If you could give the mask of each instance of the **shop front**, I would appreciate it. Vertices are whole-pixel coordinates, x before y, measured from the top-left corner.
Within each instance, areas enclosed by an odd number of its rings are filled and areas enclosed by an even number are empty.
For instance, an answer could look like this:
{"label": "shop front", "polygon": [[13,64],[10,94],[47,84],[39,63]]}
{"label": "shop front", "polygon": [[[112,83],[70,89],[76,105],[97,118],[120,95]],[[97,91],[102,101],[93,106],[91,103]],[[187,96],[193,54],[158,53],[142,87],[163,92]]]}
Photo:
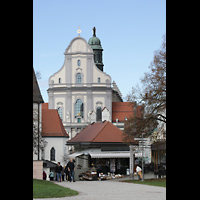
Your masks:
{"label": "shop front", "polygon": [[75,161],[75,168],[76,173],[75,178],[76,180],[80,180],[80,174],[87,172],[87,174],[91,173],[91,176],[95,178],[90,180],[96,180],[96,178],[94,175],[92,176],[92,174],[97,174],[96,175],[98,180],[101,174],[107,177],[116,177],[116,176],[120,177],[124,175],[126,175],[129,170],[130,163],[130,151],[102,151],[101,148],[95,148],[97,149],[92,148],[94,149],[88,149],[73,153],[73,154],[69,155],[69,158],[73,158]]}
{"label": "shop front", "polygon": [[[129,146],[125,143],[123,143],[123,132],[109,121],[104,121],[102,122],[98,122],[90,124],[73,138],[71,140],[67,141],[66,145],[73,145],[75,150],[73,154],[68,155],[69,160],[71,158],[75,159],[75,165],[77,168],[75,179],[76,177],[78,179],[80,174],[83,173],[81,177],[86,177],[93,180],[96,174],[98,178],[103,174],[103,178],[107,178],[109,179],[115,177],[119,177],[127,174],[127,169],[129,169],[130,150]],[[133,141],[133,146],[138,146],[138,141]]]}

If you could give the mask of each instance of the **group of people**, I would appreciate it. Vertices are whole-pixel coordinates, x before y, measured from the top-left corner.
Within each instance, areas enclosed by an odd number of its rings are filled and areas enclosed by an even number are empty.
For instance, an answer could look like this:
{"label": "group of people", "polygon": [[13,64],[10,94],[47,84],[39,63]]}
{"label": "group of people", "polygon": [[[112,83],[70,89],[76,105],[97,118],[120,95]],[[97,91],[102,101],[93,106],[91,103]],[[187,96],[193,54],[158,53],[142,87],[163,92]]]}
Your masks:
{"label": "group of people", "polygon": [[[74,183],[75,181],[74,175],[75,171],[75,165],[73,159],[70,159],[70,160],[67,164],[65,168],[63,167],[62,166],[59,161],[55,169],[56,176],[56,180],[59,182],[61,182],[61,180],[64,181],[64,172],[66,175],[66,180],[71,182],[73,180]],[[54,172],[51,171],[49,175],[50,180],[53,180],[54,178]]]}

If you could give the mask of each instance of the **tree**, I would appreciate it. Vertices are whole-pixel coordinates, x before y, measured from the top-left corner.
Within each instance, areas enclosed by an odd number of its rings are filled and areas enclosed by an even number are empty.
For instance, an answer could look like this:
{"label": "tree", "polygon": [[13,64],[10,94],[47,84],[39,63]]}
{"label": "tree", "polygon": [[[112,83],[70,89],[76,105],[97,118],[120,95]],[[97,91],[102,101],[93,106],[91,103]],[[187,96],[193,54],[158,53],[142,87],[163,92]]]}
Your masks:
{"label": "tree", "polygon": [[151,131],[155,128],[157,124],[157,120],[166,123],[166,35],[164,35],[162,44],[160,49],[154,52],[154,58],[149,67],[150,68],[150,72],[144,74],[144,76],[141,80],[142,88],[138,86],[136,88],[132,87],[132,93],[126,96],[126,100],[132,102],[137,102],[137,104],[143,105],[144,109],[144,113],[143,117],[134,116],[128,119],[126,123],[125,130],[127,140],[142,133]]}
{"label": "tree", "polygon": [[[35,75],[34,68],[33,71],[33,150],[34,154],[38,155],[38,152],[40,150],[43,150],[47,144],[47,142],[43,139],[41,135],[41,130],[38,134],[38,125],[40,131],[41,124],[40,119],[38,121],[39,115],[38,110],[39,104],[40,106],[43,101],[43,100],[40,93],[38,83],[37,84],[37,79],[41,79],[41,74],[38,70]],[[38,144],[39,145],[39,149],[38,151]],[[39,144],[38,143],[39,141]]]}
{"label": "tree", "polygon": [[[37,104],[33,104],[33,150],[34,154],[38,155],[38,106]],[[39,133],[39,146],[40,150],[44,150],[44,149],[47,145],[47,141],[44,140],[44,138],[42,138],[41,134],[41,130]],[[39,125],[41,128],[42,123],[40,121]]]}

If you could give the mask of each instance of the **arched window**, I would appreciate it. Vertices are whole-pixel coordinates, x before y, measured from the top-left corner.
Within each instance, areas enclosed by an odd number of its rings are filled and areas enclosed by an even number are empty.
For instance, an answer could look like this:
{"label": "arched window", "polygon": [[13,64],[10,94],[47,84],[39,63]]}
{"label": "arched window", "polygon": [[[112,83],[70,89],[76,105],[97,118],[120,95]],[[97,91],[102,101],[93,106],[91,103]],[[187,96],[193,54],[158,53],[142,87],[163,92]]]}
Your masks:
{"label": "arched window", "polygon": [[102,111],[101,107],[97,107],[96,112],[96,121],[102,121]]}
{"label": "arched window", "polygon": [[79,72],[76,77],[76,83],[80,84],[81,82],[81,74]]}
{"label": "arched window", "polygon": [[55,150],[53,146],[50,151],[50,159],[51,161],[55,161]]}
{"label": "arched window", "polygon": [[98,78],[98,82],[99,84],[101,80],[99,76]]}
{"label": "arched window", "polygon": [[75,104],[75,117],[80,116],[84,117],[83,116],[83,104],[81,100],[82,99],[77,99],[76,103]]}
{"label": "arched window", "polygon": [[58,110],[59,117],[60,115],[61,120],[63,120],[63,116],[62,107],[58,107],[57,111]]}
{"label": "arched window", "polygon": [[59,83],[61,83],[61,78],[59,78]]}
{"label": "arched window", "polygon": [[77,60],[77,65],[80,66],[81,65],[81,61],[79,60]]}

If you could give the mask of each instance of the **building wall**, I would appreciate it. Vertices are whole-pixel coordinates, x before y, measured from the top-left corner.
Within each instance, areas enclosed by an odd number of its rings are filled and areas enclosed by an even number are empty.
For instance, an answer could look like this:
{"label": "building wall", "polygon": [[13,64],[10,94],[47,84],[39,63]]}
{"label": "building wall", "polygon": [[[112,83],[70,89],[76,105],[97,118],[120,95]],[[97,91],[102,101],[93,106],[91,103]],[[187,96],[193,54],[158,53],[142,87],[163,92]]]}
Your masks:
{"label": "building wall", "polygon": [[[49,101],[49,109],[56,109],[61,106],[63,115],[63,124],[67,132],[69,132],[69,135],[72,134],[72,129],[74,129],[76,133],[78,128],[83,128],[90,123],[90,119],[89,115],[92,111],[96,111],[97,107],[99,106],[103,109],[105,106],[112,114],[112,98],[111,77],[97,68],[94,62],[93,55],[94,54],[92,49],[85,39],[79,36],[71,41],[69,45],[66,49],[64,53],[65,57],[64,63],[60,70],[52,75],[49,79],[49,87],[48,91]],[[75,104],[77,99],[81,99],[84,106],[84,114],[82,119],[81,117],[81,123],[78,123],[77,119],[75,116]],[[76,83],[76,78],[78,73],[82,74],[81,75],[81,83]],[[78,66],[78,60],[80,60],[80,66]]]}
{"label": "building wall", "polygon": [[43,161],[41,161],[33,160],[33,179],[41,179],[42,181],[43,177]]}
{"label": "building wall", "polygon": [[52,147],[54,147],[55,151],[55,161],[52,161],[53,162],[58,163],[56,162],[60,162],[62,166],[66,164],[64,160],[66,156],[68,153],[68,147],[64,144],[66,144],[66,141],[68,141],[68,138],[64,137],[43,137],[45,140],[46,141],[48,142],[44,152],[43,155],[42,154],[44,160],[47,160],[51,161],[51,160],[50,157],[51,152],[50,154],[50,152]]}

